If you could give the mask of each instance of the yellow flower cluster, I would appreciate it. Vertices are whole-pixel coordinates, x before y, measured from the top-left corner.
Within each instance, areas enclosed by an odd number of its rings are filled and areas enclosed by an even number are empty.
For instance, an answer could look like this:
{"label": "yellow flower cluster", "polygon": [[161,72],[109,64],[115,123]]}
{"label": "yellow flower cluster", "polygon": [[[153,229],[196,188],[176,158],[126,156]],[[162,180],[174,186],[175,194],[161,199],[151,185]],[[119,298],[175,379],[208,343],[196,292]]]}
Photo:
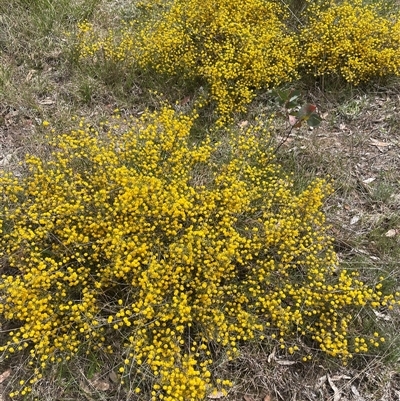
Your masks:
{"label": "yellow flower cluster", "polygon": [[78,29],[76,37],[76,50],[80,57],[89,57],[95,60],[101,57],[99,61],[102,62],[106,61],[117,62],[125,62],[129,65],[134,64],[136,59],[135,54],[135,41],[131,31],[133,24],[124,24],[124,27],[120,29],[118,37],[117,38],[112,29],[109,29],[106,34],[100,36],[96,31],[95,33],[93,24],[85,21],[78,24]]}
{"label": "yellow flower cluster", "polygon": [[98,34],[92,25],[86,22],[79,25],[77,47],[81,58],[100,58],[152,69],[162,74],[179,75],[192,80],[202,79],[209,91],[209,100],[215,103],[221,122],[234,112],[245,111],[258,89],[272,87],[288,82],[305,72],[318,76],[337,74],[355,85],[374,77],[400,74],[400,22],[398,16],[383,15],[384,3],[363,4],[362,0],[337,2],[333,0],[309,1],[303,16],[299,16],[304,22],[298,31],[291,29],[287,17],[279,2],[262,0],[171,0],[163,3],[145,0],[139,3],[144,11],[140,18],[102,35]]}
{"label": "yellow flower cluster", "polygon": [[302,53],[301,62],[307,71],[317,76],[340,74],[346,81],[356,84],[378,76],[400,75],[400,24],[390,18],[380,16],[379,7],[379,2],[364,5],[362,0],[339,2],[329,1],[313,3],[308,7],[307,12],[308,21],[300,36]]}
{"label": "yellow flower cluster", "polygon": [[[201,400],[218,386],[230,386],[228,381],[211,377],[212,351],[218,343],[228,359],[235,358],[240,343],[272,336],[285,348],[288,340],[292,342],[301,337],[312,339],[328,354],[346,359],[353,351],[365,351],[369,340],[359,337],[354,345],[348,340],[353,311],[368,306],[375,308],[391,304],[394,299],[366,286],[345,269],[336,275],[336,260],[320,208],[330,186],[319,179],[297,195],[290,177],[285,176],[273,159],[268,134],[261,124],[226,133],[224,140],[216,144],[208,138],[200,143],[193,143],[190,133],[196,116],[177,115],[167,107],[158,112],[147,113],[140,118],[124,121],[120,118],[105,124],[98,131],[83,120],[77,129],[57,137],[50,160],[44,161],[32,156],[25,160],[30,173],[20,178],[1,172],[0,259],[2,274],[0,281],[0,322],[13,322],[14,329],[0,346],[0,360],[28,348],[35,375],[22,391],[26,392],[41,375],[41,369],[84,350],[111,349],[117,337],[126,351],[118,371],[124,376],[134,372],[155,375],[152,400]],[[300,342],[288,349],[289,354],[302,351]]]}
{"label": "yellow flower cluster", "polygon": [[[158,72],[175,75],[180,74],[190,79],[201,79],[209,86],[210,100],[216,103],[216,109],[220,116],[228,116],[234,111],[243,111],[253,98],[257,89],[275,86],[283,82],[288,82],[296,76],[297,59],[296,40],[289,34],[283,21],[285,16],[278,3],[261,0],[244,0],[240,1],[224,0],[216,2],[212,0],[174,0],[169,7],[164,7],[162,14],[149,19],[144,23],[124,28],[119,33],[111,32],[101,40],[93,39],[93,27],[85,23],[81,25],[78,36],[79,50],[82,57],[94,56],[101,49],[106,57],[120,60],[135,59],[141,67],[150,67]],[[121,37],[117,45],[111,46],[116,36]]]}
{"label": "yellow flower cluster", "polygon": [[201,77],[210,85],[211,99],[217,103],[217,112],[224,116],[234,111],[243,111],[255,94],[253,90],[277,85],[289,81],[294,77],[297,64],[296,53],[296,40],[288,33],[283,21],[285,16],[277,2],[267,2],[263,0],[244,0],[240,1],[224,0],[216,2],[212,0],[175,0],[170,8],[155,24],[153,20],[144,26],[140,34],[139,55],[138,62],[143,66],[149,65],[160,72],[171,74],[183,73],[192,78]]}

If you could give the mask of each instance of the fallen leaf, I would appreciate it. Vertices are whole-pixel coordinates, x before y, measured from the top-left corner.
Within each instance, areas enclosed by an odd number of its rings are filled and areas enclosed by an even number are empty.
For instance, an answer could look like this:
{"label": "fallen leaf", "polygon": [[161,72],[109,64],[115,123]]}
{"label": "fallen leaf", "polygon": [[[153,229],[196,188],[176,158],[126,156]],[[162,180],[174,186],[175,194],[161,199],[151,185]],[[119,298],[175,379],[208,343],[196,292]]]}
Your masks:
{"label": "fallen leaf", "polygon": [[373,311],[376,316],[381,319],[387,321],[391,321],[391,317],[385,314],[375,310]]}
{"label": "fallen leaf", "polygon": [[4,167],[8,165],[10,162],[12,158],[12,154],[8,154],[4,156],[0,161],[0,167]]}
{"label": "fallen leaf", "polygon": [[360,394],[356,387],[353,385],[352,384],[351,389],[352,393],[355,395],[356,401],[365,401],[365,400]]}
{"label": "fallen leaf", "polygon": [[92,385],[96,390],[105,391],[109,390],[110,386],[109,382],[106,381],[96,380],[90,383],[92,384]]}
{"label": "fallen leaf", "polygon": [[344,375],[335,375],[331,377],[331,380],[334,381],[342,380],[342,379],[346,380],[350,380],[351,378],[350,376]]}
{"label": "fallen leaf", "polygon": [[113,371],[112,370],[109,374],[109,376],[110,380],[114,383],[118,383],[119,381],[118,375]]}
{"label": "fallen leaf", "polygon": [[284,144],[282,145],[287,145],[294,141],[294,138],[290,137],[277,137],[278,142]]}
{"label": "fallen leaf", "polygon": [[214,392],[209,395],[208,396],[209,399],[219,399],[224,397],[225,395],[224,393],[220,391],[215,391],[217,392]]}
{"label": "fallen leaf", "polygon": [[353,249],[357,252],[365,255],[369,255],[369,254],[366,250],[359,248],[361,249],[356,248],[358,249]]}
{"label": "fallen leaf", "polygon": [[185,97],[181,100],[180,105],[183,106],[190,102],[191,99],[190,96],[187,96]]}
{"label": "fallen leaf", "polygon": [[356,216],[358,215],[354,216],[353,216],[350,221],[350,225],[354,225],[355,224],[360,220],[360,216]]}
{"label": "fallen leaf", "polygon": [[391,229],[389,230],[385,233],[386,238],[387,237],[392,237],[397,236],[395,235],[399,232],[395,229]]}
{"label": "fallen leaf", "polygon": [[285,366],[289,366],[297,363],[295,362],[297,361],[284,360],[280,360],[276,359],[276,363],[278,363],[280,365]]}
{"label": "fallen leaf", "polygon": [[0,375],[0,383],[3,383],[9,376],[10,378],[11,373],[11,369],[9,369],[5,371],[1,374]]}
{"label": "fallen leaf", "polygon": [[270,355],[269,355],[267,359],[268,363],[270,363],[274,360],[275,360],[276,349],[274,348]]}
{"label": "fallen leaf", "polygon": [[371,177],[369,178],[368,178],[362,181],[363,183],[368,184],[374,181],[375,181],[376,178],[375,177]]}
{"label": "fallen leaf", "polygon": [[325,374],[324,376],[322,376],[318,379],[316,384],[315,387],[316,390],[320,389],[325,383],[327,380],[327,378]]}
{"label": "fallen leaf", "polygon": [[380,151],[383,151],[383,148],[387,147],[392,145],[392,143],[388,142],[384,142],[377,140],[373,138],[370,138],[371,143],[372,145],[377,147]]}
{"label": "fallen leaf", "polygon": [[297,117],[293,116],[294,115],[290,115],[288,116],[290,125],[295,126],[298,121]]}
{"label": "fallen leaf", "polygon": [[54,101],[52,99],[48,98],[47,98],[45,99],[44,99],[40,101],[39,100],[39,104],[44,105],[50,105],[54,104]]}
{"label": "fallen leaf", "polygon": [[88,386],[82,381],[80,384],[80,388],[85,392],[83,393],[89,394],[93,393],[92,392]]}
{"label": "fallen leaf", "polygon": [[330,376],[327,373],[327,376],[328,382],[334,393],[333,401],[339,401],[341,398],[341,394],[338,388],[334,383]]}

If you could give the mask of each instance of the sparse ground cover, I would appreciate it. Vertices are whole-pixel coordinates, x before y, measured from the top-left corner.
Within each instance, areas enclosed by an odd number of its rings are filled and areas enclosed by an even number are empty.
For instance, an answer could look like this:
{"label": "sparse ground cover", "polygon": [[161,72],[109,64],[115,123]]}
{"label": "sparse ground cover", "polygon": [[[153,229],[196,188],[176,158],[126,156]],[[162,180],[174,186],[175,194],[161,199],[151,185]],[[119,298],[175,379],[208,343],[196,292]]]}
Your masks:
{"label": "sparse ground cover", "polygon": [[[144,65],[132,65],[129,58],[109,59],[102,43],[103,53],[96,51],[88,58],[79,58],[78,33],[86,29],[85,20],[95,27],[93,41],[108,37],[110,48],[121,46],[118,37],[110,36],[109,32],[117,32],[122,22],[130,29],[133,20],[151,15],[160,15],[161,8],[168,7],[169,2],[147,2],[148,7],[138,7],[138,2],[114,1],[31,1],[14,0],[10,2],[0,1],[0,161],[2,171],[11,172],[22,183],[27,174],[27,165],[24,162],[25,153],[38,158],[31,161],[37,170],[34,180],[25,183],[29,195],[19,201],[24,208],[14,214],[22,232],[30,223],[24,223],[28,210],[47,214],[64,203],[70,207],[77,204],[68,197],[70,189],[88,197],[82,188],[98,190],[98,196],[102,195],[100,184],[115,182],[115,192],[120,191],[122,205],[124,190],[134,191],[135,187],[124,174],[124,159],[117,159],[104,135],[111,130],[113,143],[140,124],[137,120],[149,108],[164,115],[163,125],[168,124],[170,132],[185,132],[193,124],[189,137],[191,146],[202,142],[209,133],[211,145],[220,142],[217,156],[211,158],[211,164],[196,170],[196,182],[185,180],[180,169],[172,169],[166,178],[176,177],[178,196],[182,188],[195,188],[212,181],[209,173],[227,162],[226,169],[217,180],[227,186],[209,188],[211,197],[222,200],[221,220],[226,222],[218,226],[223,231],[214,238],[217,242],[211,248],[219,249],[221,239],[232,238],[239,233],[225,230],[233,225],[231,208],[258,223],[255,206],[245,206],[247,196],[259,199],[263,187],[267,192],[272,188],[259,184],[246,196],[243,177],[231,179],[240,169],[235,161],[235,153],[228,144],[228,132],[265,141],[264,156],[259,155],[259,165],[269,164],[263,176],[275,174],[269,152],[278,149],[274,163],[281,164],[280,176],[293,183],[293,193],[280,189],[281,202],[296,208],[294,203],[316,178],[326,179],[329,175],[334,189],[324,202],[323,210],[330,225],[328,234],[333,237],[333,247],[340,262],[333,268],[333,259],[323,267],[328,270],[331,263],[333,279],[345,271],[359,273],[362,280],[377,293],[376,285],[383,284],[383,290],[392,293],[398,289],[400,245],[399,127],[398,116],[400,87],[396,77],[374,80],[358,88],[345,83],[339,74],[356,83],[353,74],[365,66],[365,74],[396,72],[396,55],[391,51],[398,48],[395,23],[391,25],[380,19],[376,29],[388,37],[379,36],[381,42],[368,42],[371,36],[366,35],[362,44],[372,51],[356,62],[333,57],[329,68],[336,68],[334,62],[342,62],[341,69],[316,80],[309,76],[284,86],[302,90],[304,101],[317,105],[323,123],[311,129],[305,125],[292,130],[276,99],[265,87],[270,83],[251,74],[246,79],[256,79],[249,82],[242,78],[238,91],[231,91],[212,68],[215,63],[226,63],[234,69],[227,71],[232,81],[244,77],[234,68],[235,55],[222,46],[217,53],[211,48],[206,34],[204,47],[191,47],[186,59],[182,59],[190,64],[195,59],[195,74],[185,72],[186,65],[178,65],[167,58],[187,42],[182,43],[179,35],[181,27],[177,24],[172,48],[143,48],[152,36],[142,37],[141,51],[157,54],[158,62],[151,71]],[[206,345],[203,351],[212,353],[213,364],[208,363],[208,355],[202,358],[203,373],[210,372],[212,386],[202,388],[199,380],[198,397],[209,396],[222,399],[396,400],[400,396],[400,380],[398,376],[399,342],[397,328],[399,323],[397,307],[392,311],[381,304],[374,308],[358,306],[349,320],[353,357],[344,364],[342,359],[329,356],[320,351],[325,342],[306,337],[283,334],[285,348],[281,348],[279,333],[276,339],[270,336],[277,332],[265,330],[250,341],[238,341],[229,348],[217,346],[212,333],[208,333],[209,343],[199,336],[203,344],[195,344],[192,353],[199,353],[198,345]],[[136,373],[135,360],[140,352],[137,332],[129,347],[135,350],[134,358],[127,356],[123,342],[130,342],[127,327],[115,327],[115,334],[111,337],[107,331],[107,344],[115,351],[112,354],[83,343],[68,361],[63,359],[50,361],[41,373],[35,374],[38,380],[30,386],[32,391],[16,398],[60,400],[70,399],[150,399],[153,392],[156,397],[164,392],[156,386],[172,385],[173,398],[185,379],[181,374],[187,372],[193,359],[184,358],[180,362],[183,368],[162,375],[170,383],[157,381],[157,372],[151,364]],[[28,352],[3,353],[0,360],[0,396],[5,400],[32,378]],[[126,298],[113,296],[105,282],[119,270],[109,271],[103,265],[101,285],[108,290],[98,291],[109,300],[101,313],[108,318],[121,312],[120,299],[124,309],[127,302],[132,304],[149,294],[124,291],[124,275],[120,272],[113,278]],[[4,227],[2,243],[4,247],[0,259],[3,283],[24,271],[18,257],[27,257],[22,241],[7,250]],[[86,174],[92,160],[86,155],[83,162],[82,155],[87,151],[95,157],[94,144],[89,138],[97,130],[107,149],[108,159],[99,151],[95,160],[98,166],[104,165],[104,172],[98,167],[92,171],[92,178]],[[190,114],[196,105],[201,115],[196,120],[180,123],[167,119],[168,111],[161,112],[167,101],[176,111]],[[20,325],[18,319],[5,319],[3,314],[0,323],[0,347],[7,343],[11,331],[17,332]],[[188,277],[181,277],[181,285],[188,285],[180,295],[193,293],[208,297],[203,293],[196,293],[200,278],[208,277],[201,271],[194,274],[187,284]],[[76,139],[64,138],[64,159],[60,153],[51,153],[49,142],[75,129]],[[212,129],[221,114],[231,112],[237,100],[240,112],[229,116],[231,129]],[[65,296],[49,285],[48,291],[59,305],[66,300],[81,301],[81,295],[67,292]],[[59,181],[66,199],[58,198],[60,205],[46,204],[45,190],[57,191]],[[107,222],[108,216],[94,213],[99,203],[86,204],[92,215],[90,223],[99,231],[100,221]],[[299,9],[307,3],[288,4],[293,12],[287,24],[293,27],[306,22],[299,18]],[[67,337],[57,339],[59,348],[76,343],[77,335],[67,328],[63,334]],[[371,60],[377,60],[373,53],[383,41],[386,50],[378,63],[386,63],[387,68],[378,70]],[[53,168],[46,170],[46,162],[58,157],[69,166],[65,172]],[[75,227],[82,237],[74,243],[84,242],[84,235],[90,236],[91,230],[79,232],[83,228],[77,222],[67,220],[62,223],[67,228]],[[242,316],[240,330],[249,330],[238,335],[251,337],[251,332],[259,329]],[[188,189],[185,198],[192,207],[181,205],[179,212],[190,215],[196,202]],[[329,25],[322,25],[304,33],[304,41],[312,33],[319,33],[318,38],[328,34]],[[47,247],[47,257],[52,257],[45,233],[53,230],[49,226],[35,232]],[[195,340],[195,332],[185,332],[175,338],[191,348],[190,342]],[[355,338],[378,339],[379,347],[370,346],[367,352]],[[214,26],[208,20],[202,22],[216,31],[224,26],[225,13],[222,10]],[[9,187],[3,186],[2,207],[13,208],[9,198],[4,197],[14,193]],[[98,313],[97,304],[90,304],[94,293],[86,294],[86,312]],[[36,334],[37,356],[48,340],[39,332]],[[271,140],[262,129],[251,135],[257,117],[271,134]],[[95,326],[71,323],[86,333],[96,332]],[[161,288],[165,281],[174,282],[166,270],[156,284]],[[245,2],[249,8],[248,16],[254,14],[254,6],[263,7],[263,2]],[[42,248],[28,255],[31,261],[41,261]],[[246,31],[247,43],[257,50],[257,42],[252,39],[252,30]],[[355,24],[351,10],[345,8],[346,24]],[[240,309],[241,301],[229,299],[234,314]],[[212,324],[229,338],[229,329],[222,330],[218,319]],[[172,9],[169,19],[183,12],[179,5]],[[317,46],[309,46],[310,57],[322,50]],[[340,35],[341,55],[349,45]],[[248,254],[243,243],[236,261]],[[161,38],[166,29],[164,24],[155,25]],[[154,213],[162,214],[162,202],[152,207]],[[166,215],[165,230],[176,230]],[[208,64],[198,60],[196,51],[203,55],[205,51]],[[84,267],[99,261],[99,256],[91,256]],[[256,285],[245,272],[241,282]],[[237,155],[249,152],[243,144],[236,149]],[[238,43],[231,31],[226,33],[233,46]],[[231,195],[236,191],[242,195],[235,205]],[[190,149],[190,164],[196,161],[195,149]],[[89,280],[91,273],[78,270],[83,279]],[[18,317],[25,321],[28,314],[39,311],[35,308]],[[395,8],[390,8],[390,21],[396,21]],[[119,245],[129,237],[129,231],[121,234]],[[206,327],[209,322],[193,315],[197,325],[200,321]],[[207,91],[211,88],[211,102],[206,105]],[[185,399],[195,398],[194,393],[182,393]],[[128,41],[125,47],[119,49],[131,51],[133,45]],[[151,163],[155,156],[151,151],[145,163]],[[14,292],[3,292],[18,298],[18,285]],[[196,219],[205,217],[206,210],[200,210]],[[202,157],[207,158],[208,145],[202,149]],[[133,147],[126,150],[126,157],[136,152]],[[253,301],[263,294],[253,290]],[[3,305],[14,300],[1,296]],[[105,248],[110,253],[118,254],[116,248]],[[166,196],[161,190],[157,192],[159,200]],[[188,25],[194,31],[200,28],[194,23]],[[162,247],[172,246],[168,237]],[[380,15],[389,15],[387,10],[379,9]],[[327,18],[332,18],[336,8],[332,8]],[[54,231],[60,241],[63,231]],[[167,148],[166,137],[158,138]],[[86,119],[82,127],[78,126],[81,117]],[[5,210],[2,212],[2,222],[8,217]],[[183,156],[175,153],[179,165]],[[189,317],[179,311],[180,320]],[[260,245],[254,236],[253,248]],[[218,378],[227,382],[223,385],[215,381]],[[292,251],[299,252],[299,241]],[[193,2],[195,12],[202,9]],[[172,67],[179,76],[170,75]],[[289,294],[288,309],[294,293]],[[99,333],[96,342],[104,342]],[[315,309],[322,308],[315,299]],[[41,176],[41,159],[45,168]],[[70,245],[67,238],[59,242]],[[254,228],[250,223],[241,221],[246,226]],[[201,377],[205,384],[208,373]],[[223,284],[229,292],[233,287]],[[151,134],[151,128],[141,132]],[[217,391],[227,389],[227,395]],[[63,266],[69,261],[59,260]],[[166,349],[174,349],[170,342]],[[120,370],[126,359],[125,370]],[[118,176],[113,176],[115,170],[120,172]],[[181,240],[181,246],[190,240]],[[365,33],[366,30],[361,23],[360,28]],[[155,145],[154,136],[149,143]],[[204,259],[205,253],[196,257]],[[216,293],[223,303],[221,293]],[[108,233],[115,238],[115,231]],[[238,25],[244,17],[235,21]],[[337,38],[329,38],[333,44]],[[356,8],[362,3],[354,2]],[[111,221],[105,225],[112,228]],[[321,38],[317,44],[325,43]],[[39,196],[34,192],[41,189]],[[23,284],[29,287],[29,280]]]}

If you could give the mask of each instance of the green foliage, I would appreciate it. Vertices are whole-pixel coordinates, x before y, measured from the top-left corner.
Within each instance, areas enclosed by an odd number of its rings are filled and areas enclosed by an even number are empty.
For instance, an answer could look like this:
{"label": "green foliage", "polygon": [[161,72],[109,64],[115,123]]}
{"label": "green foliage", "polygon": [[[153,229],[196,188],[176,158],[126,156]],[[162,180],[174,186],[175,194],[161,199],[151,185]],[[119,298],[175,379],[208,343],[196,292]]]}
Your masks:
{"label": "green foliage", "polygon": [[309,127],[316,127],[320,124],[322,120],[316,111],[316,105],[308,103],[303,104],[301,100],[301,92],[297,90],[272,90],[272,95],[276,97],[280,106],[282,107],[289,122],[293,128],[299,128],[305,121]]}

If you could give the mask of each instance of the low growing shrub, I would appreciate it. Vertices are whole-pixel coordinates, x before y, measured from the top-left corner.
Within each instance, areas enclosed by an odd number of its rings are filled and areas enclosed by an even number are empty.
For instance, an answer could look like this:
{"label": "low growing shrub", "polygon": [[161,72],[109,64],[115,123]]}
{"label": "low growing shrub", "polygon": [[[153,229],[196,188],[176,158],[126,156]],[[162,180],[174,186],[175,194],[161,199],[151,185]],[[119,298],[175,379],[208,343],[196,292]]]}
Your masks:
{"label": "low growing shrub", "polygon": [[[32,156],[26,158],[27,174],[19,177],[1,172],[0,261],[2,274],[0,280],[0,321],[3,328],[12,327],[0,345],[0,362],[18,352],[28,352],[34,375],[16,394],[26,394],[48,366],[81,354],[101,350],[112,352],[115,343],[122,344],[121,365],[117,368],[122,376],[132,374],[131,384],[141,391],[143,384],[140,374],[154,376],[152,399],[177,400],[201,400],[214,389],[228,388],[229,381],[211,375],[217,347],[229,359],[236,358],[241,342],[275,340],[282,352],[307,359],[307,345],[314,344],[328,354],[346,360],[355,352],[367,352],[371,339],[360,334],[353,340],[351,324],[361,309],[391,306],[395,296],[382,294],[380,284],[372,288],[362,283],[355,273],[339,269],[321,210],[323,199],[330,191],[329,185],[318,179],[300,193],[294,193],[291,178],[283,174],[272,155],[268,134],[262,124],[225,133],[217,144],[208,138],[199,144],[193,143],[190,135],[195,116],[176,115],[172,109],[166,108],[158,112],[127,121],[117,120],[105,124],[97,131],[83,120],[77,129],[57,137],[48,162]],[[380,340],[372,337],[372,345],[379,345]]]}
{"label": "low growing shrub", "polygon": [[315,76],[320,76],[336,74],[342,77],[348,82],[356,84],[370,80],[371,78],[392,75],[400,75],[400,24],[397,17],[381,15],[379,2],[372,4],[364,4],[362,0],[350,1],[352,2],[321,1],[313,2],[307,7],[306,24],[300,35],[301,50],[302,54],[300,63],[307,71]]}
{"label": "low growing shrub", "polygon": [[[99,34],[92,24],[85,22],[78,25],[77,51],[81,59],[90,58],[149,69],[168,76],[182,76],[189,80],[205,83],[209,91],[209,100],[215,103],[221,124],[236,112],[243,112],[254,97],[258,89],[276,87],[283,83],[287,83],[305,73],[316,77],[336,75],[355,85],[373,78],[400,74],[400,22],[396,13],[390,12],[391,7],[379,2],[367,4],[360,0],[350,2],[329,0],[290,2],[284,8],[277,1],[251,0],[240,1],[225,0],[216,2],[211,0],[171,0],[161,5],[150,1],[141,1],[141,7],[146,10],[135,20],[125,24],[119,29],[111,29],[104,35]],[[289,14],[297,21],[297,27],[290,27]]]}
{"label": "low growing shrub", "polygon": [[273,86],[292,80],[296,74],[297,62],[296,39],[289,34],[284,22],[286,16],[277,3],[263,0],[251,0],[239,1],[225,0],[217,2],[210,0],[175,0],[171,8],[157,22],[152,21],[144,26],[140,34],[139,63],[144,66],[149,65],[160,72],[170,74],[182,73],[191,78],[201,77],[210,85],[211,97],[217,104],[217,112],[224,116],[236,111],[243,111],[255,95],[254,90]]}
{"label": "low growing shrub", "polygon": [[295,77],[298,63],[297,56],[297,41],[288,31],[284,23],[286,16],[281,7],[275,2],[260,0],[224,0],[216,2],[211,0],[173,0],[158,13],[149,13],[150,17],[127,26],[119,32],[110,31],[103,39],[96,39],[91,25],[86,23],[81,24],[78,36],[78,49],[82,57],[99,55],[107,59],[122,60],[135,60],[140,67],[153,69],[159,73],[170,75],[182,75],[189,79],[202,79],[209,87],[211,100],[215,102],[217,113],[224,119],[234,111],[244,111],[254,96],[257,89],[275,86],[290,81]]}

